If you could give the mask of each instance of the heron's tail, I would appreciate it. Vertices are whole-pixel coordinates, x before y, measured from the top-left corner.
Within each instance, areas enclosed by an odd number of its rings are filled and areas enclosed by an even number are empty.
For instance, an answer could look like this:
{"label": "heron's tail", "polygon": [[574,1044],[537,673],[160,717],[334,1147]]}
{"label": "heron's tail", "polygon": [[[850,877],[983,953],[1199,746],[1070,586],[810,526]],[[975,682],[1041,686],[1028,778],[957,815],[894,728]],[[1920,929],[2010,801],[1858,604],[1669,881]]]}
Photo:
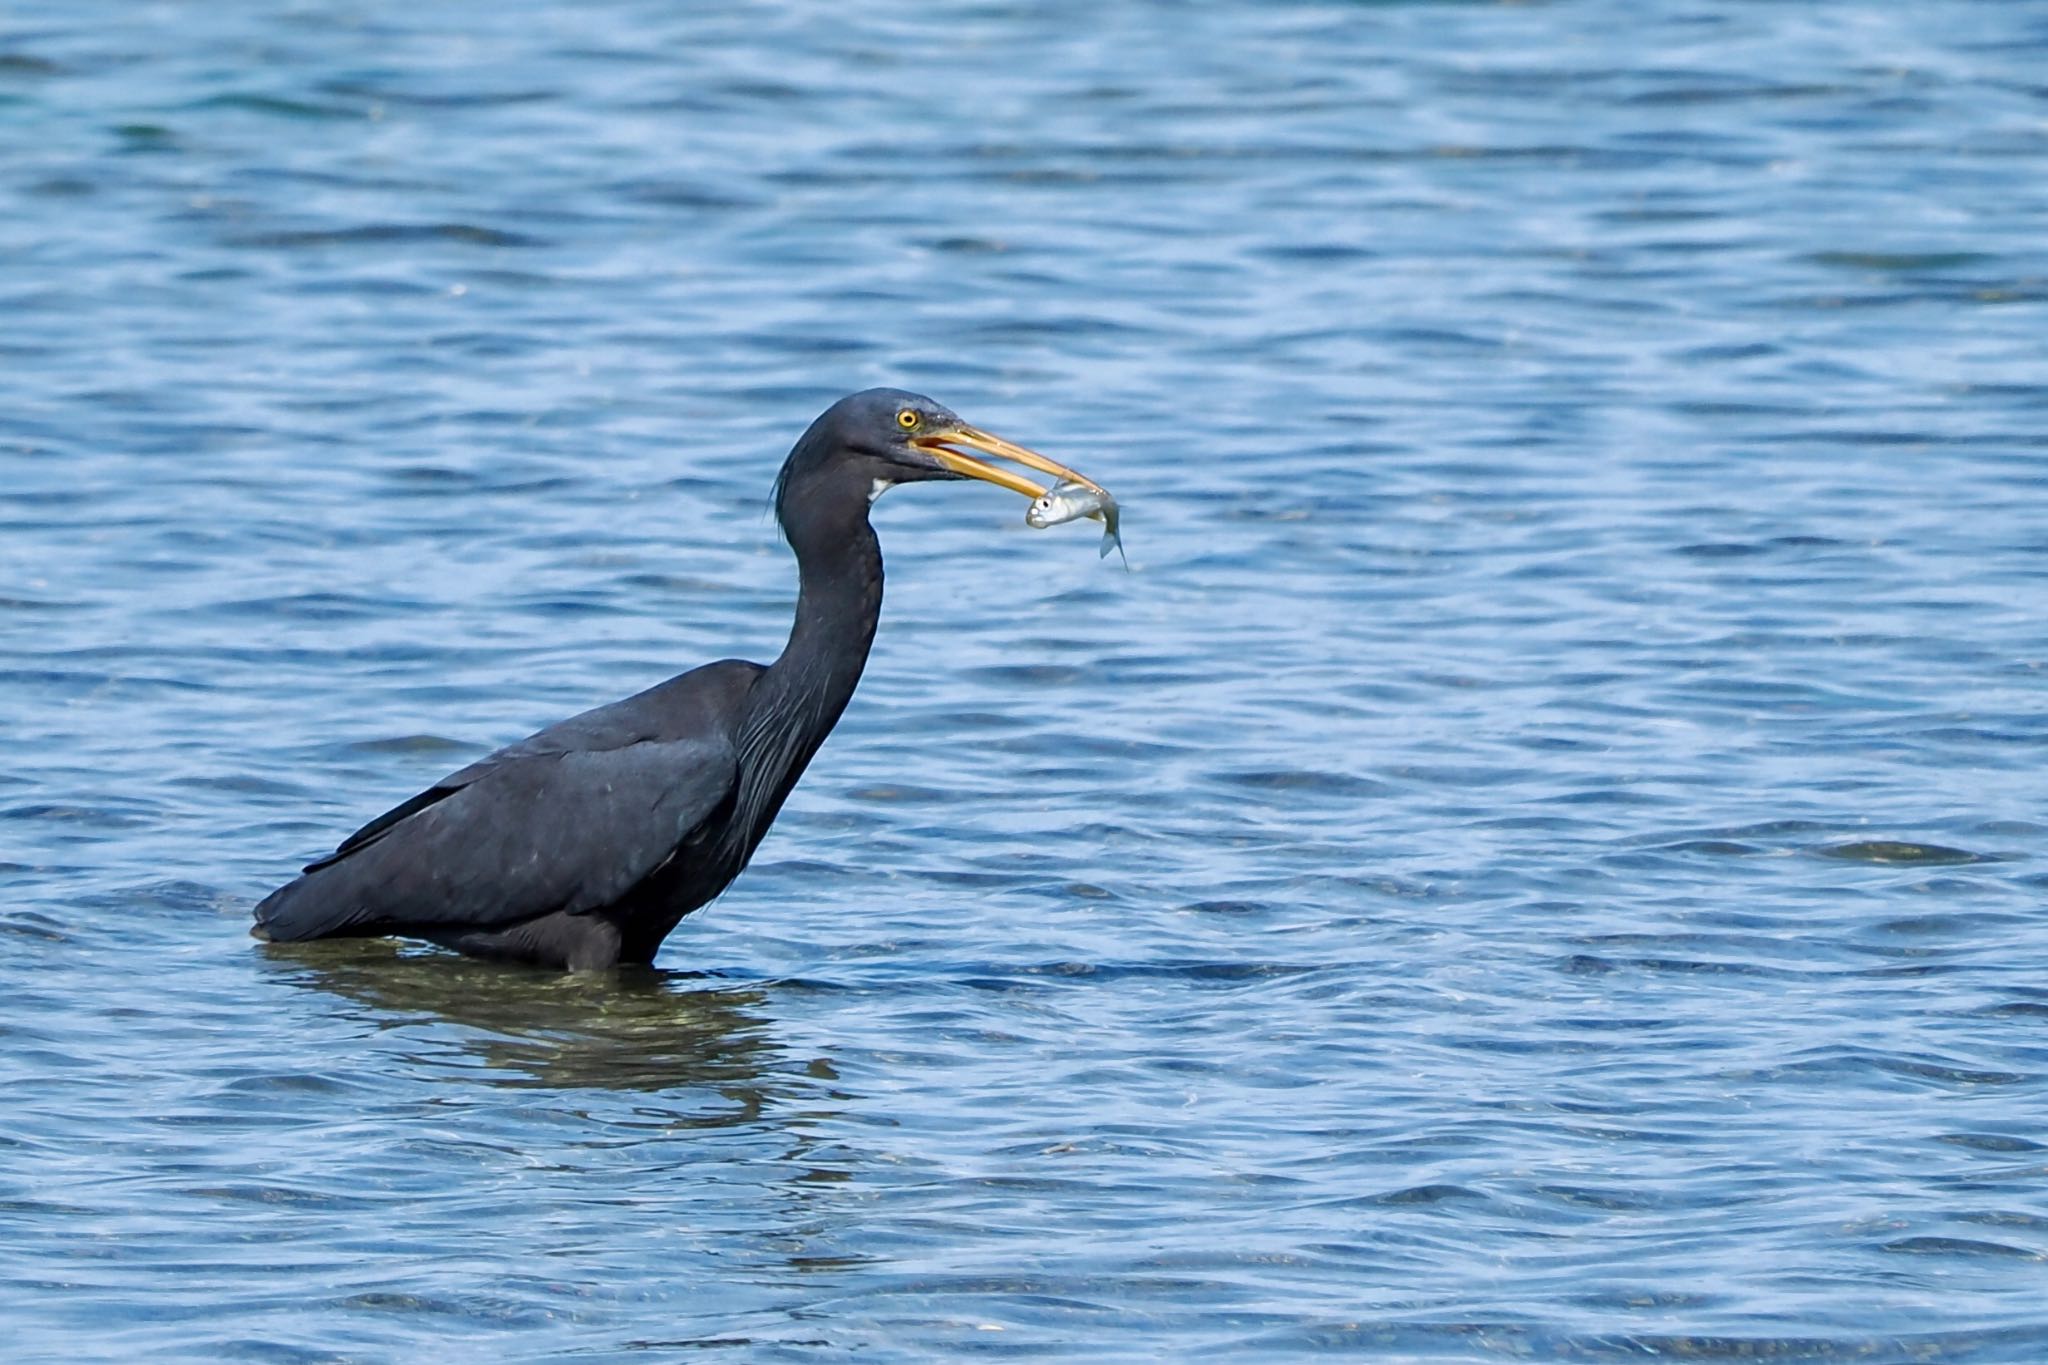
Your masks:
{"label": "heron's tail", "polygon": [[317,873],[307,873],[272,892],[255,906],[251,936],[267,942],[298,942],[350,933],[359,917],[355,911],[354,898],[334,895],[335,888]]}

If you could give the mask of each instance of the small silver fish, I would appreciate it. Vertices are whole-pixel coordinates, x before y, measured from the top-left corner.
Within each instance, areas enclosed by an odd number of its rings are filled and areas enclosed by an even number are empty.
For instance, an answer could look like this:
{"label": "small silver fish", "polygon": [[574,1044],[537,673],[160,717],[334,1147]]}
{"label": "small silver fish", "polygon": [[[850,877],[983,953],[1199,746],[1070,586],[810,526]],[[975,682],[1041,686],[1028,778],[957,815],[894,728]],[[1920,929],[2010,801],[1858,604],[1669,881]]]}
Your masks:
{"label": "small silver fish", "polygon": [[1114,498],[1104,491],[1082,483],[1064,481],[1045,491],[1028,508],[1025,515],[1027,525],[1037,530],[1083,518],[1093,518],[1103,522],[1105,530],[1099,554],[1105,558],[1113,544],[1128,569],[1128,559],[1124,552],[1118,528],[1119,508]]}

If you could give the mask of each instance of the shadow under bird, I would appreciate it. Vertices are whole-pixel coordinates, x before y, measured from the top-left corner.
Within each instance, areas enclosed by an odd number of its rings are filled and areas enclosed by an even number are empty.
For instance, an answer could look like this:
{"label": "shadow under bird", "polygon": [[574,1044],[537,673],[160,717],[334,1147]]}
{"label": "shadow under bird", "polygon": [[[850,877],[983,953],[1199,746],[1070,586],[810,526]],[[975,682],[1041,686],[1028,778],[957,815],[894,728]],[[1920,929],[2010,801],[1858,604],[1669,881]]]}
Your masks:
{"label": "shadow under bird", "polygon": [[792,448],[775,484],[775,513],[798,563],[800,585],[794,626],[781,656],[769,665],[729,659],[694,669],[626,699],[572,717],[469,765],[372,820],[255,907],[254,936],[279,943],[334,937],[409,937],[474,955],[578,970],[647,963],[680,920],[720,894],[747,864],[788,795],[844,710],[861,676],[879,620],[884,569],[868,508],[892,484],[978,478],[1035,499],[1046,490],[983,455],[1095,487],[1069,468],[970,426],[928,397],[878,388],[846,397],[821,414]]}

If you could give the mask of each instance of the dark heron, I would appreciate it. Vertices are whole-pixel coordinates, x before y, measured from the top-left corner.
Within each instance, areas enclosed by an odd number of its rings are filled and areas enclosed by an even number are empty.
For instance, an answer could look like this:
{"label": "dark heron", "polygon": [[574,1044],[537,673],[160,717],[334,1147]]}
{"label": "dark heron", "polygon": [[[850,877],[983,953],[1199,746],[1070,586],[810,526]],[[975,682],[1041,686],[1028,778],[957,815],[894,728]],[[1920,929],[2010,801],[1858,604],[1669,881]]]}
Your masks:
{"label": "dark heron", "polygon": [[781,656],[771,666],[729,659],[694,669],[629,698],[574,716],[463,768],[371,821],[256,906],[254,935],[272,941],[394,936],[427,940],[475,956],[580,970],[649,962],[681,918],[719,895],[744,868],[793,787],[849,702],[864,667],[879,618],[884,570],[868,507],[892,484],[976,477],[1035,499],[1041,487],[968,452],[975,451],[1069,480],[1081,477],[1045,457],[974,428],[928,397],[878,388],[842,398],[818,418],[792,448],[775,484],[775,514],[797,559],[800,585],[794,626]]}

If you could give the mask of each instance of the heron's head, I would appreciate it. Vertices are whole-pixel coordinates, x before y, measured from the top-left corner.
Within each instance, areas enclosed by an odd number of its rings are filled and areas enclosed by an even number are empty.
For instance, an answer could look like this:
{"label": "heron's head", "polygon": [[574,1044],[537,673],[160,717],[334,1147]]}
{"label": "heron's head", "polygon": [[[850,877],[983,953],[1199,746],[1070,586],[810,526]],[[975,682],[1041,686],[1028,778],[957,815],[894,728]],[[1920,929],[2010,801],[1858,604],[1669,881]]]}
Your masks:
{"label": "heron's head", "polygon": [[972,426],[933,399],[901,390],[877,387],[847,396],[826,409],[800,440],[784,470],[783,484],[801,478],[830,475],[835,483],[849,478],[871,501],[896,483],[965,478],[981,479],[1033,499],[1045,491],[1040,484],[988,461],[991,457],[1092,486],[1092,481],[1036,452],[1001,439]]}

